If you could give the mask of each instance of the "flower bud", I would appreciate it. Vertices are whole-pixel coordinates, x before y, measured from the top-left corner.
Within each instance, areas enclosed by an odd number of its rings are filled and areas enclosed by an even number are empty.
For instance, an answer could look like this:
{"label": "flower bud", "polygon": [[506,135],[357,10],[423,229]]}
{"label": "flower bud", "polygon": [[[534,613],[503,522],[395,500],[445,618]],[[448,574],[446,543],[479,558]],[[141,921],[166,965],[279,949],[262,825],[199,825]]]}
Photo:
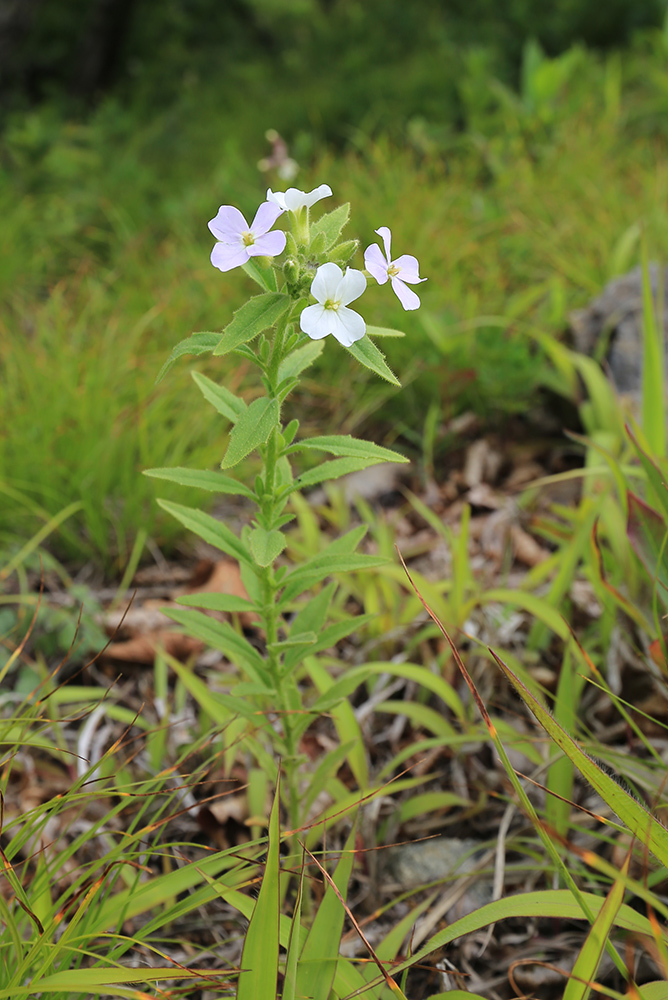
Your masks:
{"label": "flower bud", "polygon": [[300,266],[298,260],[293,257],[289,257],[283,264],[283,272],[286,279],[289,284],[293,285],[298,282],[300,274]]}
{"label": "flower bud", "polygon": [[340,264],[346,264],[358,248],[359,244],[359,240],[348,240],[332,248],[328,254],[328,259],[333,262]]}

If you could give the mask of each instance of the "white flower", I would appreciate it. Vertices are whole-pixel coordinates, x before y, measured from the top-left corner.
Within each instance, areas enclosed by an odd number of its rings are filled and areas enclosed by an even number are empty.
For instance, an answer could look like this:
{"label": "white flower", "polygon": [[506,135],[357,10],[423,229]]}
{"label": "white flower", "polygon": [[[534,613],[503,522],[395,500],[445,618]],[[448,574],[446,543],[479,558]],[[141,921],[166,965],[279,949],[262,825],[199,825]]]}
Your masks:
{"label": "white flower", "polygon": [[366,288],[366,279],[361,271],[347,268],[345,274],[336,263],[328,262],[319,267],[311,285],[311,292],[318,303],[308,306],[301,312],[300,327],[308,336],[315,340],[322,339],[331,333],[344,347],[349,347],[365,335],[366,327],[364,319],[357,313],[346,306],[360,296]]}
{"label": "white flower", "polygon": [[208,223],[209,228],[218,241],[211,252],[211,263],[223,272],[244,264],[253,256],[276,256],[282,252],[286,243],[286,234],[279,230],[273,232],[269,231],[283,211],[280,207],[265,202],[259,208],[250,227],[242,214],[237,208],[230,206],[221,206],[215,218]]}
{"label": "white flower", "polygon": [[391,258],[391,231],[386,227],[382,227],[375,231],[382,238],[385,249],[384,256],[377,243],[370,245],[365,252],[364,259],[366,268],[379,284],[384,284],[390,279],[392,288],[405,310],[413,310],[419,308],[421,303],[417,294],[406,286],[405,282],[414,283],[419,283],[428,279],[419,277],[419,264],[416,258],[410,255],[403,255],[393,262]]}
{"label": "white flower", "polygon": [[290,188],[284,192],[273,192],[269,187],[266,198],[268,202],[278,206],[284,211],[288,210],[295,213],[304,207],[310,208],[321,199],[332,195],[332,190],[328,185],[323,184],[310,192],[306,193],[295,188]]}

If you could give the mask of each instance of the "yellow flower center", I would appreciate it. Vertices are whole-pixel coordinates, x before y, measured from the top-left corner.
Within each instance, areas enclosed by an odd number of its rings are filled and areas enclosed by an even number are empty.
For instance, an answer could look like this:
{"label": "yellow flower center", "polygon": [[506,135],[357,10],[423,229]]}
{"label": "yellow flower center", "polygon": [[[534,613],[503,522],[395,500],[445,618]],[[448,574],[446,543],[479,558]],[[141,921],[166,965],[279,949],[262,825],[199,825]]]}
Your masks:
{"label": "yellow flower center", "polygon": [[387,269],[388,276],[391,278],[398,275],[400,272],[400,268],[393,263],[391,263]]}
{"label": "yellow flower center", "polygon": [[255,240],[253,235],[250,231],[246,231],[241,234],[242,240],[245,246],[249,246],[254,244]]}
{"label": "yellow flower center", "polygon": [[340,305],[340,304],[337,300],[327,299],[324,304],[324,308],[330,310],[337,311]]}

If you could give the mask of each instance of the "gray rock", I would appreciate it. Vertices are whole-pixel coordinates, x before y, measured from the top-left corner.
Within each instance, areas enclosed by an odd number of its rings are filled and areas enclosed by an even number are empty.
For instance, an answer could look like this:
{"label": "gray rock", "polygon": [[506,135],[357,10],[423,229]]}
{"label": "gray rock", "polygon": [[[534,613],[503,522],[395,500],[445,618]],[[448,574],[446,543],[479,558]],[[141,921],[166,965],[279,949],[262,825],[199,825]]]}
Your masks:
{"label": "gray rock", "polygon": [[[601,337],[609,341],[604,355],[610,377],[617,391],[638,402],[641,397],[643,353],[643,323],[642,272],[639,266],[629,273],[610,282],[601,294],[584,309],[572,312],[569,318],[576,348],[581,353],[598,356],[601,349]],[[664,338],[668,341],[668,268],[663,269],[663,322]],[[660,270],[658,264],[654,263],[649,266],[654,303],[656,310]]]}
{"label": "gray rock", "polygon": [[452,875],[470,873],[474,868],[481,854],[478,841],[467,839],[439,837],[426,840],[403,844],[388,849],[383,859],[382,873],[397,883],[404,890],[442,879]]}

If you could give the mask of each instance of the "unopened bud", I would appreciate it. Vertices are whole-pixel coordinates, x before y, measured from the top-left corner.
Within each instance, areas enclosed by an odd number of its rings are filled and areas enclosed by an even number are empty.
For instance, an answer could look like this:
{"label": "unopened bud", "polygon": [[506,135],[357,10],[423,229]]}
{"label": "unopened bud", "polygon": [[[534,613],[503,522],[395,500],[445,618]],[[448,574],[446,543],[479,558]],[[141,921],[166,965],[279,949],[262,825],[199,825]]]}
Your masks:
{"label": "unopened bud", "polygon": [[299,263],[294,257],[290,257],[283,263],[283,272],[288,283],[293,285],[297,283],[300,273],[300,268]]}
{"label": "unopened bud", "polygon": [[329,261],[339,264],[346,264],[358,248],[359,244],[359,240],[350,240],[339,244],[331,249],[328,254]]}

